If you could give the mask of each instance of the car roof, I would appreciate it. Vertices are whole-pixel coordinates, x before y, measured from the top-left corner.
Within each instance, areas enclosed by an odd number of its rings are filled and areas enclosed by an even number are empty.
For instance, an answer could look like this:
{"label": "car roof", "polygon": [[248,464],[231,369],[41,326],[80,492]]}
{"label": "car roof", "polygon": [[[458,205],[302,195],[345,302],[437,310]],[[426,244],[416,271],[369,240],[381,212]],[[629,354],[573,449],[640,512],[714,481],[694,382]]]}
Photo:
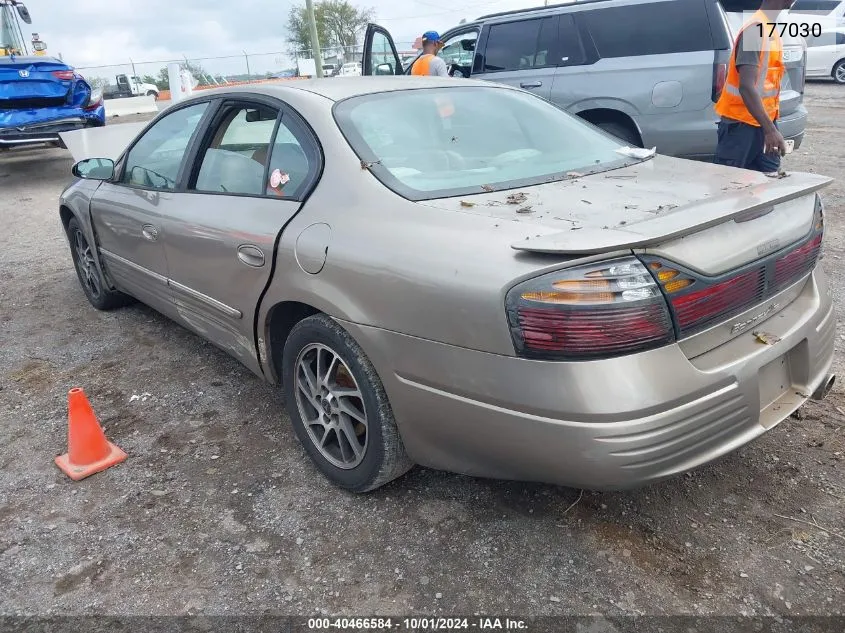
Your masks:
{"label": "car roof", "polygon": [[358,76],[354,77],[335,77],[331,78],[296,80],[219,88],[194,93],[194,96],[203,95],[240,93],[249,92],[273,96],[283,99],[292,91],[301,91],[313,93],[334,101],[338,101],[351,97],[377,93],[425,88],[468,86],[482,86],[492,88],[507,88],[507,87],[480,80],[432,77],[405,76]]}

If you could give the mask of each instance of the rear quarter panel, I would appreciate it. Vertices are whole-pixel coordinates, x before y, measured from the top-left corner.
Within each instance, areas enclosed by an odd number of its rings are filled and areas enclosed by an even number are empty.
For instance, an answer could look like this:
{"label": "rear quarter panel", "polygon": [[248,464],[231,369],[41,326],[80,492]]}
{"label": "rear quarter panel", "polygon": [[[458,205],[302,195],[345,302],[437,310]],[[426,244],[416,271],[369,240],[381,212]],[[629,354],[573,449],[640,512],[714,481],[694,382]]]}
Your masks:
{"label": "rear quarter panel", "polygon": [[[322,179],[300,213],[285,227],[278,246],[274,276],[258,311],[259,339],[266,345],[268,315],[275,304],[291,301],[305,303],[335,318],[418,337],[500,354],[515,354],[504,310],[504,295],[513,279],[566,260],[562,255],[549,257],[516,253],[511,243],[552,229],[464,213],[424,207],[394,194],[375,178],[341,135],[327,106],[313,107],[307,97],[289,103],[306,116],[323,144],[325,163]],[[324,224],[330,227],[325,264],[317,275],[306,272],[300,264],[307,254],[313,264],[314,243],[301,236],[308,227]],[[262,358],[268,358],[267,350],[262,348]],[[314,235],[326,232],[322,227]]]}

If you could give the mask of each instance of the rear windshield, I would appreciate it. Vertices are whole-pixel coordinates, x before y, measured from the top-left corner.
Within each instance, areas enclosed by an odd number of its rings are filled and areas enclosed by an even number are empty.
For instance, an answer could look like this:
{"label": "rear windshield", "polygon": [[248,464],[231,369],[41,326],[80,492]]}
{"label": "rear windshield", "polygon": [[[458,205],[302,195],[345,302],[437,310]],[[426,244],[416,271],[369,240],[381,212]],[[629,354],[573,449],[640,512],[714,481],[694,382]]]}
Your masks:
{"label": "rear windshield", "polygon": [[355,151],[385,185],[407,198],[418,200],[524,186],[564,178],[568,172],[592,173],[621,167],[639,161],[619,151],[623,143],[534,95],[506,88],[481,86],[406,90],[373,94],[350,98],[335,105],[335,116],[339,126]]}

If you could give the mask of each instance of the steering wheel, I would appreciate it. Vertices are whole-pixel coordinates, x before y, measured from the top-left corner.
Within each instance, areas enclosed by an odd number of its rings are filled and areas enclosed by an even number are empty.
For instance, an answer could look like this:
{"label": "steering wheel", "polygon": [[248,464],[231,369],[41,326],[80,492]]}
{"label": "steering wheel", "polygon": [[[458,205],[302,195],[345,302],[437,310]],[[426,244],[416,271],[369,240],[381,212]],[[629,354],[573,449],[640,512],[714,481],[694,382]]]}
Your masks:
{"label": "steering wheel", "polygon": [[456,74],[459,74],[463,78],[469,78],[469,74],[464,71],[462,66],[454,63],[447,64],[447,72],[450,77],[455,77]]}

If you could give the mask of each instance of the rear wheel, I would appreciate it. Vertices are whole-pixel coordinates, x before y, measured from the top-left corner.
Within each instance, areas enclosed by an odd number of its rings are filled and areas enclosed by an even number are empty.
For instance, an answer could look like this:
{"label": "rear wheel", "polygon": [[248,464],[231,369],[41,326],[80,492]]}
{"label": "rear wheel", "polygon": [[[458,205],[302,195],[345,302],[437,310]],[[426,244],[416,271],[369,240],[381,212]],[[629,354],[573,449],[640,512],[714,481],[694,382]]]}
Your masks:
{"label": "rear wheel", "polygon": [[836,63],[833,69],[832,73],[832,77],[836,83],[841,84],[845,84],[845,58]]}
{"label": "rear wheel", "polygon": [[600,128],[625,142],[630,146],[635,147],[640,147],[641,143],[636,132],[629,126],[616,122],[609,122],[600,122],[596,124]]}
{"label": "rear wheel", "polygon": [[132,302],[132,298],[120,292],[109,290],[97,267],[95,260],[95,254],[75,217],[68,222],[67,231],[72,257],[79,281],[85,294],[91,305],[100,310],[109,310],[124,306]]}
{"label": "rear wheel", "polygon": [[148,91],[146,94],[146,96],[153,96],[157,98],[157,93],[153,91]]}
{"label": "rear wheel", "polygon": [[321,314],[306,318],[293,328],[286,342],[283,355],[283,377],[288,411],[297,436],[314,463],[327,478],[340,487],[359,493],[373,490],[404,474],[413,466],[405,452],[392,411],[382,384],[372,364],[352,337],[331,318]]}

